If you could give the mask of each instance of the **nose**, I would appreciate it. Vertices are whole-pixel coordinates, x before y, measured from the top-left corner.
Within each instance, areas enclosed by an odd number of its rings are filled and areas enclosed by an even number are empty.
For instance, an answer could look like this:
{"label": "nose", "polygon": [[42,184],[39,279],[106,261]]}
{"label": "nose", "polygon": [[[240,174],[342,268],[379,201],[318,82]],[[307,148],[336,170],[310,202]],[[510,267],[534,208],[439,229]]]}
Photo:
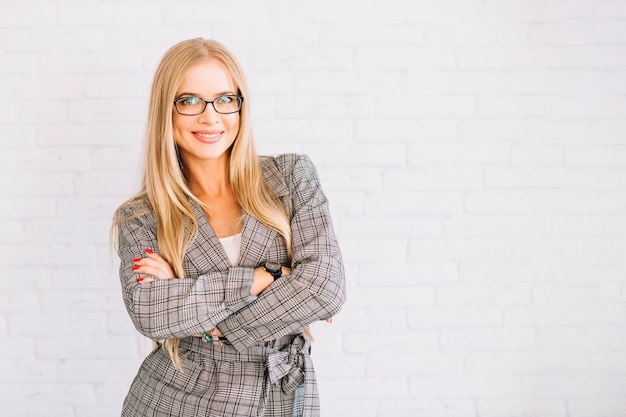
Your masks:
{"label": "nose", "polygon": [[212,103],[207,103],[205,108],[203,112],[199,115],[198,116],[200,120],[219,122],[219,113],[217,113]]}

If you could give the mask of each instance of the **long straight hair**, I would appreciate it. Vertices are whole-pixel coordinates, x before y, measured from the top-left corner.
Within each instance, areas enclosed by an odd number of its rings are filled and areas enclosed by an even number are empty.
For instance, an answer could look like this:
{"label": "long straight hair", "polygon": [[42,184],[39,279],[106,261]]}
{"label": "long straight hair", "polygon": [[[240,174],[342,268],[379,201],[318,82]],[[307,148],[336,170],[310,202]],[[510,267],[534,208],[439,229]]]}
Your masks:
{"label": "long straight hair", "polygon": [[[242,69],[234,56],[218,41],[196,38],[177,43],[165,53],[156,71],[152,85],[146,134],[145,165],[141,189],[139,193],[124,203],[116,213],[114,220],[114,227],[129,219],[120,217],[121,209],[131,206],[146,205],[154,213],[157,223],[157,238],[160,254],[169,262],[178,278],[184,278],[183,260],[187,248],[197,235],[198,225],[189,199],[204,207],[204,204],[189,191],[173,133],[172,111],[176,92],[189,69],[204,60],[215,60],[223,64],[231,76],[237,92],[245,98],[240,112],[239,131],[230,151],[229,168],[229,180],[236,200],[242,209],[282,236],[289,254],[291,246],[291,233],[290,220],[284,206],[263,177],[262,170],[254,144],[250,118],[248,89]],[[178,350],[180,339],[167,339],[163,344],[175,364],[181,366]]]}

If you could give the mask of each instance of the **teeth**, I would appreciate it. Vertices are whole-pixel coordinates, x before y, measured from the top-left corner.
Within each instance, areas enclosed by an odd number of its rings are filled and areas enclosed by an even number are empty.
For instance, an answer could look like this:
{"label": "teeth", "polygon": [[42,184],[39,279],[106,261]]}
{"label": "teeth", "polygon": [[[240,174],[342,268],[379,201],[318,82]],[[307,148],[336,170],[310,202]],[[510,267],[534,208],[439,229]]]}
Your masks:
{"label": "teeth", "polygon": [[205,138],[212,139],[219,137],[220,133],[211,134],[197,133],[197,135]]}

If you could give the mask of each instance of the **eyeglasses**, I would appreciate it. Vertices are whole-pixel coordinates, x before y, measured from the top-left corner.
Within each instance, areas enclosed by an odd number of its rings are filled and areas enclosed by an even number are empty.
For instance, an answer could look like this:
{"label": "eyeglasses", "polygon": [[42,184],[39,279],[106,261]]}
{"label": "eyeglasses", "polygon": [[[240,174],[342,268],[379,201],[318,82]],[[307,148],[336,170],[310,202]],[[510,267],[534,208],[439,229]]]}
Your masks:
{"label": "eyeglasses", "polygon": [[208,103],[211,103],[216,112],[222,114],[227,114],[239,112],[244,99],[242,96],[234,95],[223,95],[211,100],[207,100],[199,97],[191,96],[182,97],[175,99],[173,103],[178,113],[182,115],[193,116],[202,114],[205,110]]}

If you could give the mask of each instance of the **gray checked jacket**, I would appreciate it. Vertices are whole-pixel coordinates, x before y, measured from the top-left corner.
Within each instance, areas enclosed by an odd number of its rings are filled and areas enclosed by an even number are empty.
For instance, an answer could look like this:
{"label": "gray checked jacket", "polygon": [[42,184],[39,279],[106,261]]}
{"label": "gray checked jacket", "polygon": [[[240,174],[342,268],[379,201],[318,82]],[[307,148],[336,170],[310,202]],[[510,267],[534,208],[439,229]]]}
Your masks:
{"label": "gray checked jacket", "polygon": [[[133,259],[143,257],[147,247],[158,253],[156,220],[152,212],[133,218],[132,208],[126,208],[122,215],[131,219],[120,225],[118,251],[121,260],[120,275],[125,306],[137,330],[148,338],[155,340],[175,338],[182,339],[181,346],[196,352],[194,358],[206,358],[184,366],[199,367],[208,372],[212,372],[206,359],[213,356],[209,342],[203,345],[194,335],[218,326],[227,339],[231,356],[244,355],[254,349],[282,338],[297,335],[303,326],[337,315],[345,301],[345,280],[342,259],[330,216],[326,197],[322,190],[315,167],[306,155],[285,154],[277,157],[262,157],[261,162],[265,179],[290,212],[293,238],[290,265],[283,239],[275,232],[248,214],[244,212],[240,258],[237,266],[231,265],[220,242],[211,228],[201,208],[192,202],[199,228],[198,235],[188,248],[184,261],[185,278],[154,281],[146,284],[138,284],[133,270]],[[268,261],[273,261],[292,266],[292,273],[277,280],[258,296],[250,294],[254,269]],[[144,365],[130,390],[135,404],[150,396],[152,402],[157,389],[141,377]],[[271,401],[281,403],[277,396],[264,391],[273,390],[265,381],[259,408],[242,410],[242,415],[263,415],[263,410],[271,409]],[[162,406],[145,404],[134,408],[128,415],[144,415]],[[311,367],[305,397],[315,397],[317,392]],[[204,413],[223,412],[239,416],[238,412],[220,406],[219,410],[209,405]],[[266,415],[297,415],[284,404],[277,407],[282,411]],[[207,393],[198,397],[215,397],[216,393],[207,386]],[[230,378],[231,384],[238,385],[237,378]],[[198,404],[208,404],[212,402],[198,399]],[[318,399],[308,398],[309,403]],[[264,379],[262,371],[258,378]]]}

